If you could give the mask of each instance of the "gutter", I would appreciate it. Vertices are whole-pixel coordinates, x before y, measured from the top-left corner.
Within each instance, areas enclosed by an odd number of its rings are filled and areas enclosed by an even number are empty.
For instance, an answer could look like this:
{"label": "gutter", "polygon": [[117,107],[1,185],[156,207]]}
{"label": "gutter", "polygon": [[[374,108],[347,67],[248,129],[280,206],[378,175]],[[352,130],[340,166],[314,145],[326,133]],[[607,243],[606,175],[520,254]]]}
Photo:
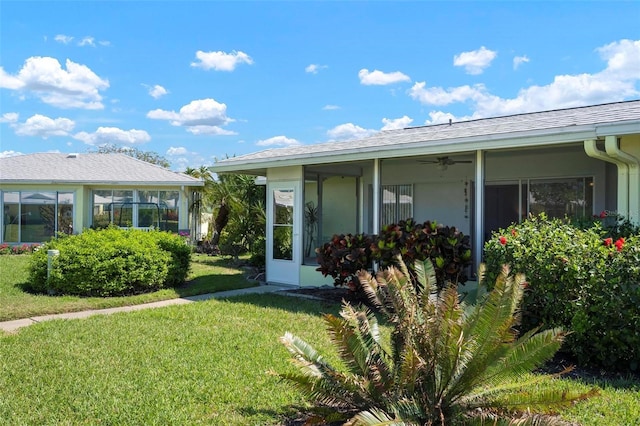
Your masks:
{"label": "gutter", "polygon": [[605,151],[600,150],[597,146],[596,139],[584,140],[584,148],[585,152],[589,157],[611,163],[616,165],[618,170],[617,212],[635,223],[640,223],[640,161],[632,155],[621,150],[618,146],[617,136],[605,136]]}
{"label": "gutter", "polygon": [[630,154],[623,151],[619,148],[616,136],[605,136],[605,149],[607,154],[611,157],[626,164],[628,173],[627,175],[628,183],[628,219],[634,223],[640,223],[640,160]]}

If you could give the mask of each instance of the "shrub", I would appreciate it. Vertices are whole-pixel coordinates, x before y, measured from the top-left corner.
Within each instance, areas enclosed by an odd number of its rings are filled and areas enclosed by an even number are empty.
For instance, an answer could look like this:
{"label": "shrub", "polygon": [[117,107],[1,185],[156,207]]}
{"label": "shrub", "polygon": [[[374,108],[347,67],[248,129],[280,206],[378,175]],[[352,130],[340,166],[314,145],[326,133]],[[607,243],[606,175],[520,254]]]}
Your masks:
{"label": "shrub", "polygon": [[439,225],[435,222],[427,221],[422,224],[417,224],[411,218],[394,224],[384,226],[372,246],[373,259],[379,261],[382,268],[394,265],[399,254],[404,262],[408,266],[411,274],[415,262],[430,259],[434,264],[437,283],[440,290],[449,283],[464,284],[468,279],[466,272],[472,261],[470,239],[454,227]]}
{"label": "shrub", "polygon": [[378,236],[370,236],[363,234],[334,235],[331,241],[316,250],[319,265],[317,269],[325,276],[333,276],[335,286],[347,285],[354,290],[358,289],[359,283],[355,273],[362,269],[370,270],[374,261],[382,268],[396,264],[399,255],[406,265],[410,265],[410,274],[416,260],[431,259],[435,267],[438,288],[442,290],[448,283],[463,284],[468,280],[466,272],[472,261],[470,239],[454,227],[443,226],[430,221],[418,225],[411,218],[397,223],[384,226]]}
{"label": "shrub", "polygon": [[[541,215],[499,231],[485,245],[485,260],[489,271],[507,263],[516,271],[524,273],[529,281],[529,287],[524,296],[522,330],[528,330],[541,324],[551,327],[561,327],[572,330],[563,349],[573,356],[581,364],[636,372],[640,366],[640,236],[613,238],[597,223],[586,229],[578,229],[565,220],[547,218]],[[492,276],[488,275],[485,284],[492,282]]]}
{"label": "shrub", "polygon": [[316,270],[321,272],[325,276],[329,276],[334,277],[334,286],[347,286],[354,291],[359,288],[359,282],[356,276],[357,271],[362,269],[369,270],[372,266],[371,248],[374,240],[369,236],[365,234],[342,234],[333,236],[330,242],[326,243],[321,247],[316,249],[319,266]]}
{"label": "shrub", "polygon": [[12,246],[7,243],[2,243],[0,246],[0,255],[19,254],[27,254],[32,253],[40,248],[40,244],[36,243],[29,244],[25,243],[17,245]]}
{"label": "shrub", "polygon": [[[67,294],[85,296],[114,296],[153,291],[163,287],[174,286],[183,283],[189,268],[189,247],[185,245],[182,237],[164,232],[146,232],[135,230],[123,230],[112,227],[102,230],[85,230],[82,234],[70,236],[61,236],[47,243],[32,256],[29,267],[29,286],[32,291],[54,294]],[[50,277],[47,279],[48,258],[47,251],[52,249],[59,250],[60,254],[53,259]]]}
{"label": "shrub", "polygon": [[456,286],[450,285],[438,293],[434,269],[429,259],[414,265],[416,282],[412,283],[404,263],[399,258],[398,263],[403,272],[393,266],[373,278],[366,270],[358,273],[361,284],[370,300],[393,326],[388,341],[384,341],[375,316],[366,309],[357,309],[345,302],[339,318],[332,315],[324,315],[329,335],[347,371],[339,370],[330,365],[307,343],[287,332],[280,340],[292,355],[298,373],[279,375],[316,401],[319,414],[329,408],[333,422],[340,413],[351,425],[396,424],[417,425],[474,424],[514,424],[524,412],[531,423],[542,424],[545,417],[531,414],[569,405],[574,401],[597,394],[597,388],[583,394],[544,387],[541,377],[527,374],[552,357],[561,345],[566,334],[559,329],[550,329],[538,333],[534,330],[517,339],[514,327],[518,321],[517,311],[523,294],[524,277],[509,275],[506,267],[499,275],[493,290],[475,306],[466,306],[460,302]]}

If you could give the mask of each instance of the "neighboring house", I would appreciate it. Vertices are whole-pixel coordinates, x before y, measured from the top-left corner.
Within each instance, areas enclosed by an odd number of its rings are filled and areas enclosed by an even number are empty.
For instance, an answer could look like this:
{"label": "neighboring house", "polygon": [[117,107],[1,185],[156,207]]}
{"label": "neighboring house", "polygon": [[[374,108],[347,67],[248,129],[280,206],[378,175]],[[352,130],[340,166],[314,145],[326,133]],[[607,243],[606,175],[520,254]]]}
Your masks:
{"label": "neighboring house", "polygon": [[267,242],[266,281],[296,285],[315,285],[331,283],[315,270],[317,266],[314,254],[308,247],[318,247],[336,233],[376,233],[385,224],[412,217],[417,221],[434,220],[442,224],[456,227],[472,237],[476,266],[479,261],[484,243],[494,230],[522,220],[532,213],[546,212],[550,217],[590,217],[604,210],[618,213],[638,223],[640,219],[640,100],[385,131],[364,139],[268,150],[219,161],[210,169],[217,173],[238,173],[265,176],[267,184]]}
{"label": "neighboring house", "polygon": [[174,232],[182,231],[197,235],[199,223],[197,214],[191,208],[199,199],[199,191],[204,185],[203,181],[121,154],[104,154],[94,153],[78,154],[38,153],[0,158],[0,206],[3,212],[0,222],[0,242],[12,244],[45,242],[58,233],[80,233],[84,228],[108,226],[109,222],[124,227],[149,229],[153,227]]}

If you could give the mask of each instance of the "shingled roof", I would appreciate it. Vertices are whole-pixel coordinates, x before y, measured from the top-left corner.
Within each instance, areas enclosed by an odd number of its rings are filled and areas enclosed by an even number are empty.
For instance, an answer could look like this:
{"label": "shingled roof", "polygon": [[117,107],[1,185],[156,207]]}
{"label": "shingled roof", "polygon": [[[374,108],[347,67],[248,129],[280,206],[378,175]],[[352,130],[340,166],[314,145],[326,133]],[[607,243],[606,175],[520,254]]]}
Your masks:
{"label": "shingled roof", "polygon": [[539,142],[539,144],[564,143],[599,136],[603,127],[609,127],[613,124],[625,124],[628,133],[640,133],[640,100],[629,101],[481,119],[384,131],[363,139],[300,146],[266,150],[219,161],[210,169],[221,172],[239,170],[248,170],[280,165],[309,164],[335,159],[346,160],[348,156],[355,159],[379,158],[384,157],[383,151],[392,151],[405,150],[405,155],[415,155],[418,148],[428,155],[446,150],[453,152],[474,149],[523,146],[543,137],[553,142]]}
{"label": "shingled roof", "polygon": [[181,173],[171,171],[156,165],[119,153],[104,154],[100,153],[72,154],[52,153],[36,153],[0,158],[0,183],[64,183],[130,185],[147,185],[170,186],[180,185],[195,186],[204,186],[203,181]]}

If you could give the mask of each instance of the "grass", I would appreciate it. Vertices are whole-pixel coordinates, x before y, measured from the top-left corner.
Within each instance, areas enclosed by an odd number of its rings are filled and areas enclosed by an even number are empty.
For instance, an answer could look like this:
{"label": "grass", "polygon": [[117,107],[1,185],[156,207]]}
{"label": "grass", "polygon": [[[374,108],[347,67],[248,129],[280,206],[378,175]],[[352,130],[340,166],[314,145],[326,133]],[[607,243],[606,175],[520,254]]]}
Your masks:
{"label": "grass", "polygon": [[[328,312],[336,313],[339,307],[321,302],[276,295],[248,295],[225,300],[212,300],[185,305],[76,320],[47,321],[24,328],[14,334],[0,334],[0,425],[80,424],[245,425],[278,425],[301,409],[309,407],[302,396],[268,372],[293,371],[288,354],[277,338],[290,331],[312,344],[333,364],[340,365],[324,331],[321,313]],[[583,402],[563,412],[561,418],[587,426],[640,425],[640,382],[631,380],[595,383],[603,389],[600,396]],[[23,300],[33,304],[27,296],[12,294],[25,279],[26,256],[2,256],[0,260],[0,312],[4,313],[10,302]],[[207,291],[216,283],[242,281],[239,271],[223,267],[217,259],[204,256],[194,262],[193,285]],[[586,390],[591,384],[569,379],[556,380],[557,385]],[[62,298],[49,298],[64,307],[67,302]]]}
{"label": "grass", "polygon": [[[41,323],[23,329],[16,334],[0,336],[0,425],[74,424],[277,425],[307,406],[300,394],[272,375],[268,371],[292,371],[288,354],[277,338],[289,330],[312,344],[332,363],[336,363],[336,354],[327,339],[320,313],[337,311],[338,307],[315,301],[276,295],[248,295],[226,300],[212,300],[186,305],[89,318],[82,320],[59,320]],[[575,406],[563,414],[563,418],[587,426],[640,425],[640,389],[637,382],[604,384],[601,396]],[[558,385],[587,389],[587,384],[566,379],[557,381]]]}
{"label": "grass", "polygon": [[192,265],[188,280],[184,287],[172,289],[164,289],[152,293],[123,297],[102,298],[98,297],[56,296],[36,295],[25,292],[22,288],[28,279],[27,267],[29,260],[29,255],[8,255],[0,256],[0,321],[4,321],[42,315],[133,305],[227,290],[231,289],[251,287],[256,285],[244,279],[241,270],[229,266],[226,259],[198,254],[194,254],[192,258]]}
{"label": "grass", "polygon": [[70,321],[59,320],[42,323],[22,329],[19,333],[0,337],[0,425],[74,424],[189,425],[203,424],[224,425],[261,425],[278,424],[295,411],[292,407],[306,404],[301,396],[270,374],[267,370],[284,371],[291,369],[286,351],[277,338],[289,330],[307,339],[324,352],[330,352],[328,339],[317,330],[324,328],[318,313],[327,310],[335,311],[338,307],[284,296],[260,295],[219,301],[213,300],[186,305]]}

